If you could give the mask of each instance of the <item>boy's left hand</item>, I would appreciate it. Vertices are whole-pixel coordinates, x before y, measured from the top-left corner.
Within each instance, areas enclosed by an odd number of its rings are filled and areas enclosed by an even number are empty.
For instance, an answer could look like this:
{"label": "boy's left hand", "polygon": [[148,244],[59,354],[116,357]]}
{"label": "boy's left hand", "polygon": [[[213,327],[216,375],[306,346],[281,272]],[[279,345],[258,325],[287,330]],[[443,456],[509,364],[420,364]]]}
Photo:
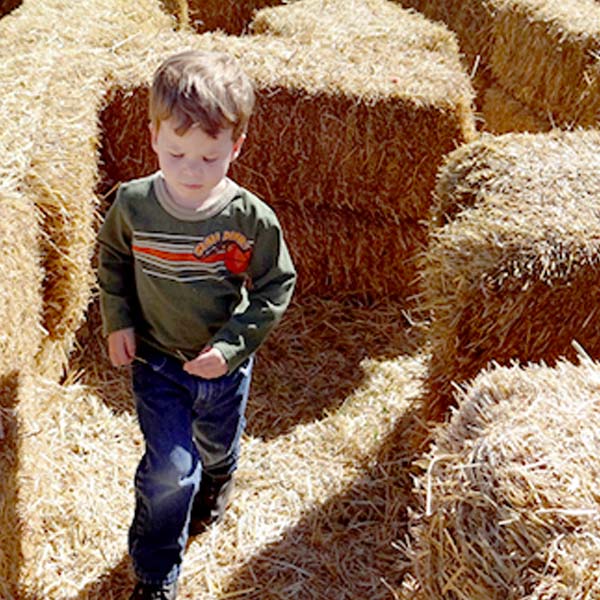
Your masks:
{"label": "boy's left hand", "polygon": [[228,366],[226,360],[219,350],[211,347],[207,347],[195,358],[183,364],[183,369],[188,373],[206,379],[213,379],[221,376],[227,374]]}

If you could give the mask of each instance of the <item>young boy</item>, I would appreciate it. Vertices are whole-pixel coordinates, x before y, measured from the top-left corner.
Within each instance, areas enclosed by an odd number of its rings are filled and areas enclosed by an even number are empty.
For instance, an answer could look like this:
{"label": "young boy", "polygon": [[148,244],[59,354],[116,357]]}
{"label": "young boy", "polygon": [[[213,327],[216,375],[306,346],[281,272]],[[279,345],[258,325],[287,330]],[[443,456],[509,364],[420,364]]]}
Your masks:
{"label": "young boy", "polygon": [[100,253],[99,279],[104,330],[108,338],[109,358],[115,367],[132,364],[133,390],[146,450],[135,475],[136,507],[129,535],[129,549],[138,582],[131,599],[174,600],[187,538],[222,516],[237,464],[254,353],[287,308],[295,283],[295,272],[275,214],[267,205],[227,177],[228,168],[240,153],[254,101],[253,86],[235,61],[225,54],[189,51],[168,58],[156,71],[150,97],[150,134],[160,171],[122,185],[99,233]]}

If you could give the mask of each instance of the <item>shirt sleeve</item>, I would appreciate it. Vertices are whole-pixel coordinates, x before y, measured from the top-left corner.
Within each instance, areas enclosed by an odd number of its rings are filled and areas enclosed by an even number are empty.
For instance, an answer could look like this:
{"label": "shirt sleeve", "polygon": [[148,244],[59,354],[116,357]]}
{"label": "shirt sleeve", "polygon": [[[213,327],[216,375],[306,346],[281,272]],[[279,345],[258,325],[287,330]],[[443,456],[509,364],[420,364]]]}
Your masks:
{"label": "shirt sleeve", "polygon": [[244,310],[234,313],[225,325],[214,335],[210,345],[220,350],[227,362],[229,373],[236,368],[262,344],[270,332],[279,322],[291,300],[296,280],[296,273],[277,218],[272,213],[269,218],[260,219],[248,272],[251,282],[248,291],[248,301]]}
{"label": "shirt sleeve", "polygon": [[132,235],[130,226],[126,218],[117,194],[117,198],[107,213],[105,220],[98,234],[99,254],[98,280],[100,291],[100,305],[102,317],[104,335],[130,327],[134,326],[133,309],[135,290],[131,241]]}

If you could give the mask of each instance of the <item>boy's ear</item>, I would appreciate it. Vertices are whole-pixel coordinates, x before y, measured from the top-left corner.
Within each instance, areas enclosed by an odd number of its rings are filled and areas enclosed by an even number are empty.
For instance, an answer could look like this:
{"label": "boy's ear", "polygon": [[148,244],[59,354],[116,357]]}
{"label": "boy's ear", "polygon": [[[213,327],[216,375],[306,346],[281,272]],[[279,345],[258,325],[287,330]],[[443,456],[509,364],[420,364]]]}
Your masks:
{"label": "boy's ear", "polygon": [[244,142],[246,138],[246,134],[244,133],[243,133],[234,144],[232,152],[232,156],[231,161],[235,160],[239,155],[241,151]]}

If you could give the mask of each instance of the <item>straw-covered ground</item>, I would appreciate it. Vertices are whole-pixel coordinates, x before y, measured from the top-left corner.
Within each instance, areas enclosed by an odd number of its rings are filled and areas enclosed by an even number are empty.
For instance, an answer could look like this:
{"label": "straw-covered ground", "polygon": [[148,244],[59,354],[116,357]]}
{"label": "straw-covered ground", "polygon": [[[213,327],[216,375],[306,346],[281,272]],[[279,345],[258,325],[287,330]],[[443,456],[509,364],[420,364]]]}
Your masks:
{"label": "straw-covered ground", "polygon": [[[192,542],[187,553],[181,598],[328,598],[389,597],[389,586],[398,586],[403,571],[394,542],[405,533],[408,481],[406,468],[411,458],[414,423],[408,407],[419,394],[424,365],[418,334],[402,323],[399,307],[349,307],[339,302],[317,300],[292,307],[277,336],[273,337],[259,357],[235,497],[225,522]],[[102,346],[89,342],[72,368],[80,371],[79,381],[61,385],[40,378],[24,381],[19,394],[19,436],[8,437],[4,455],[16,461],[7,466],[4,487],[18,497],[18,536],[3,534],[3,544],[19,574],[20,590],[16,598],[124,599],[132,583],[126,552],[126,532],[132,509],[132,475],[143,448],[129,397],[127,373],[110,370]]]}
{"label": "straw-covered ground", "polygon": [[[245,149],[232,175],[268,200],[280,215],[300,274],[299,291],[283,322],[258,355],[236,494],[224,522],[190,543],[180,593],[187,600],[251,599],[397,600],[401,594],[416,598],[494,598],[489,586],[511,598],[596,598],[598,539],[592,525],[580,535],[591,513],[575,503],[589,500],[592,463],[580,451],[598,443],[592,432],[581,442],[572,408],[594,425],[594,408],[582,395],[596,393],[597,368],[590,364],[485,374],[466,394],[490,395],[475,424],[441,426],[432,451],[418,461],[429,433],[422,408],[446,408],[453,380],[464,383],[495,358],[511,360],[524,346],[537,352],[517,357],[555,360],[575,337],[593,354],[596,282],[598,132],[476,138],[471,71],[484,80],[496,130],[548,128],[547,110],[565,123],[595,111],[595,16],[557,29],[566,13],[553,1],[515,0],[512,13],[501,13],[500,0],[422,3],[426,15],[478,28],[477,35],[451,30],[389,0],[257,0],[251,1],[120,0],[0,2],[0,156],[0,230],[4,251],[0,257],[0,597],[4,600],[118,600],[126,597],[133,583],[126,551],[127,529],[133,507],[132,477],[143,447],[130,400],[128,370],[110,369],[100,331],[94,280],[95,233],[118,182],[157,168],[148,144],[146,101],[151,74],[165,56],[185,48],[222,49],[238,57],[255,81],[259,100]],[[484,476],[528,503],[520,524],[535,538],[535,557],[521,560],[521,545],[498,558],[506,539],[492,538],[492,551],[436,555],[437,551],[476,547],[479,529],[463,541],[453,528],[459,484],[453,478],[462,468],[439,471],[444,436],[468,447],[477,426],[492,459]],[[497,41],[525,23],[536,36],[511,40],[514,60],[529,61],[514,48],[526,42],[539,54],[543,38],[564,41],[570,49],[565,63],[576,81],[560,113],[550,89],[536,95],[551,75],[543,62],[530,78],[532,98],[521,96],[492,69],[504,69]],[[579,478],[557,476],[561,497],[538,494],[545,431],[570,443],[561,463],[553,451],[544,465],[557,474],[568,458]],[[504,449],[501,427],[525,433]],[[512,536],[511,521],[498,502],[497,522]],[[513,468],[535,474],[532,482],[506,474]],[[424,314],[433,318],[426,328],[413,319]],[[414,496],[412,474],[420,475],[426,469]],[[430,572],[432,556],[445,568]],[[560,399],[565,380],[575,384]],[[453,494],[432,496],[447,485]],[[543,534],[528,528],[542,522]],[[533,408],[519,412],[522,399]],[[532,439],[535,452],[522,449]]]}

